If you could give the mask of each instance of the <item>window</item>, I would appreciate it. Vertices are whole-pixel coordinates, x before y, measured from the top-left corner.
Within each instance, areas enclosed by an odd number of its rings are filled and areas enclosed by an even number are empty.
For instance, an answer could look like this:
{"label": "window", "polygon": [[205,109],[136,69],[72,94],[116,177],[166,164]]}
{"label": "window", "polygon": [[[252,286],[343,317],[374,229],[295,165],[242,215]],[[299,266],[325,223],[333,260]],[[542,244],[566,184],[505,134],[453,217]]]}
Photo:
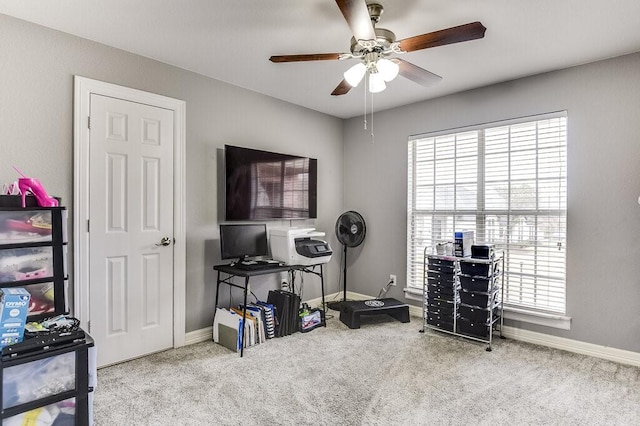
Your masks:
{"label": "window", "polygon": [[505,306],[550,313],[565,314],[566,186],[566,113],[556,113],[547,115],[413,137],[408,142],[408,222],[407,277],[408,287],[423,289],[423,264],[425,248],[430,252],[437,242],[453,240],[454,231],[474,230],[476,242],[492,243],[505,254],[505,283],[504,294]]}

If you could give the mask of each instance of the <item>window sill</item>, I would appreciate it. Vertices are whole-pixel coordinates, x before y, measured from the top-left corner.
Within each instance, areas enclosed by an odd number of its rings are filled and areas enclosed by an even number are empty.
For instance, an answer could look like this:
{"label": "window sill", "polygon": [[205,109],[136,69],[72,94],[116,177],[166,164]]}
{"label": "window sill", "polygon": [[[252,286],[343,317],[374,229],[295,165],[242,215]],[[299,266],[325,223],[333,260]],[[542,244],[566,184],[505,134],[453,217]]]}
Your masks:
{"label": "window sill", "polygon": [[405,287],[403,290],[405,294],[405,298],[409,300],[414,300],[418,301],[422,303],[423,299],[423,290],[418,288],[410,287]]}
{"label": "window sill", "polygon": [[532,311],[528,311],[528,310],[505,306],[504,311],[504,315],[505,319],[518,321],[566,330],[570,330],[571,318],[560,314],[551,314]]}
{"label": "window sill", "polygon": [[[504,315],[505,319],[523,322],[566,330],[570,330],[571,317],[569,317],[557,314],[551,314],[510,307],[504,307]],[[404,288],[405,298],[411,300],[415,300],[422,303],[423,299],[423,291],[421,288],[409,287]]]}

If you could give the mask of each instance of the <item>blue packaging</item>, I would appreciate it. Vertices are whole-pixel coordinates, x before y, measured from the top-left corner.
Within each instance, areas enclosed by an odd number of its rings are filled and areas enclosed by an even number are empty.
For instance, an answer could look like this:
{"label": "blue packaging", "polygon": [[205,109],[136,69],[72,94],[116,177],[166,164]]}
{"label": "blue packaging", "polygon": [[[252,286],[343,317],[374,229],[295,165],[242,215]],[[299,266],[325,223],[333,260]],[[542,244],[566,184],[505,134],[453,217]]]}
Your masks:
{"label": "blue packaging", "polygon": [[29,308],[30,298],[30,294],[26,289],[19,287],[13,287],[11,288],[0,288],[0,348],[22,341]]}

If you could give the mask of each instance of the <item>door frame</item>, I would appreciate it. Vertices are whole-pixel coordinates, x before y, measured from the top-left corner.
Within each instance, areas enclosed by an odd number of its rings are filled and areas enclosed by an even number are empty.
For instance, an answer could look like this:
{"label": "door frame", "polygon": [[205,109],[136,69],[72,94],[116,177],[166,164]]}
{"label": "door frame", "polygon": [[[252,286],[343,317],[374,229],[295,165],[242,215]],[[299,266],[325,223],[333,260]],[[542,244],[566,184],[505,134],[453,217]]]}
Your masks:
{"label": "door frame", "polygon": [[173,216],[174,220],[173,293],[173,348],[185,346],[186,302],[186,195],[185,191],[186,179],[185,155],[186,133],[186,102],[160,95],[96,80],[76,75],[74,79],[74,170],[73,213],[74,273],[73,278],[74,300],[74,314],[80,321],[83,328],[88,329],[88,322],[90,318],[89,289],[89,234],[88,230],[89,210],[89,145],[90,135],[88,123],[90,111],[90,94],[96,94],[149,105],[174,111],[174,156],[173,161],[174,173],[173,180],[174,202]]}

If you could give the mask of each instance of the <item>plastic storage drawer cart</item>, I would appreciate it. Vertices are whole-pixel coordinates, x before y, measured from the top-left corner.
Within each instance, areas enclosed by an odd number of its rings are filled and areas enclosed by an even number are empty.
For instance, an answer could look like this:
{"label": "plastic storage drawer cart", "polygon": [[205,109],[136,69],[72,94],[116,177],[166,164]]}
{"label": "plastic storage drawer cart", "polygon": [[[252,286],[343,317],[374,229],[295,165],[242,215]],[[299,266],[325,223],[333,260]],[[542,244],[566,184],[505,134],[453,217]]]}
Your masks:
{"label": "plastic storage drawer cart", "polygon": [[84,339],[53,349],[47,347],[33,348],[31,352],[3,358],[0,362],[0,374],[2,381],[0,396],[2,403],[2,425],[45,424],[58,424],[83,426],[92,424],[92,393],[96,380],[96,368],[94,343],[90,336],[86,335]]}
{"label": "plastic storage drawer cart", "polygon": [[500,335],[502,338],[503,310],[502,296],[503,280],[502,268],[503,262],[502,255],[497,256],[493,254],[485,259],[428,254],[425,248],[424,266],[423,331],[428,328],[487,343],[487,351],[491,350],[494,329],[499,326]]}

